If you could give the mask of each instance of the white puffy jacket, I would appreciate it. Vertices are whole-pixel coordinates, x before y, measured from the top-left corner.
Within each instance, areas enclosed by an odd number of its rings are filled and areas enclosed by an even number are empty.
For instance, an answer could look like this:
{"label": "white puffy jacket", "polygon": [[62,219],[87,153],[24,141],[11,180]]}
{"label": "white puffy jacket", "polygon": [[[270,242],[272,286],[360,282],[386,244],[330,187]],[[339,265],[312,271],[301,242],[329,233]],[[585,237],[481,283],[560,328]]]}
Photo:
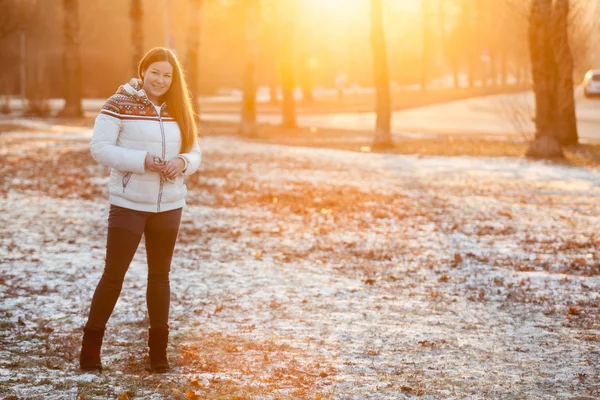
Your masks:
{"label": "white puffy jacket", "polygon": [[[160,114],[149,100],[143,90],[137,90],[141,81],[134,79],[129,83],[121,86],[115,95],[108,99],[95,121],[90,147],[93,158],[99,163],[111,168],[109,182],[110,204],[140,211],[161,212],[183,207],[187,190],[183,179],[198,170],[201,162],[201,153],[197,140],[189,152],[180,154],[181,139],[179,126],[168,113],[166,104],[162,104]],[[145,159],[148,153],[159,156],[167,161],[180,155],[185,158],[187,167],[184,173],[176,177],[172,183],[161,181],[159,173],[145,170]]]}

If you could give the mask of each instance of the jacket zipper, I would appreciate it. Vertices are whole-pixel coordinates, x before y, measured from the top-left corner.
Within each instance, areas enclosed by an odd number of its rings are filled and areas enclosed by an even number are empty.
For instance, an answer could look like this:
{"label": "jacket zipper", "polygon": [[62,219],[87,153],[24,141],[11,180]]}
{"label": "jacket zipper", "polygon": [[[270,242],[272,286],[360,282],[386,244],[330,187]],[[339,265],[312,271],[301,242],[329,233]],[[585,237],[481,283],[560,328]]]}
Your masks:
{"label": "jacket zipper", "polygon": [[[162,145],[162,154],[161,158],[164,160],[166,155],[165,142],[165,135],[164,128],[161,116],[162,109],[163,105],[162,106],[161,104],[160,109],[157,113],[158,116],[161,133]],[[163,183],[161,178],[160,180],[160,185],[157,203],[157,212],[160,212],[160,205],[162,196],[163,188]]]}
{"label": "jacket zipper", "polygon": [[125,193],[125,190],[128,183],[133,173],[132,172],[128,172],[123,176],[122,181],[123,189],[123,193]]}

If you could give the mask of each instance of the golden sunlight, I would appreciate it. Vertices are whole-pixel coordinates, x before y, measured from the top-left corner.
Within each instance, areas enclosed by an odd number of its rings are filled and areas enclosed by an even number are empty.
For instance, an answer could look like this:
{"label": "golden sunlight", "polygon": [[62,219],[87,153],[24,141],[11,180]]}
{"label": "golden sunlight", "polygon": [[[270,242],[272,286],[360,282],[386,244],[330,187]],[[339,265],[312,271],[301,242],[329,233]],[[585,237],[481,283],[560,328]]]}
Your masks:
{"label": "golden sunlight", "polygon": [[317,14],[325,15],[329,18],[336,19],[352,19],[363,14],[367,9],[368,5],[368,1],[338,0],[308,0],[301,2],[301,6],[302,10],[306,16],[313,16]]}
{"label": "golden sunlight", "polygon": [[[365,15],[364,13],[368,11],[370,4],[369,0],[309,0],[307,1],[303,1],[302,3],[312,9],[318,9],[322,12],[329,13],[333,16],[340,18],[357,15]],[[422,4],[422,0],[411,0],[389,1],[383,0],[384,7],[400,12],[404,12],[408,14],[413,14],[420,11]]]}
{"label": "golden sunlight", "polygon": [[[370,14],[370,0],[304,0],[297,3],[300,19],[307,25],[311,25],[317,30],[321,32],[339,32],[340,29],[352,27],[352,31],[363,27],[367,27],[370,21],[368,17]],[[420,13],[422,0],[383,0],[384,14],[388,11],[392,14],[396,16],[403,14],[411,20]]]}

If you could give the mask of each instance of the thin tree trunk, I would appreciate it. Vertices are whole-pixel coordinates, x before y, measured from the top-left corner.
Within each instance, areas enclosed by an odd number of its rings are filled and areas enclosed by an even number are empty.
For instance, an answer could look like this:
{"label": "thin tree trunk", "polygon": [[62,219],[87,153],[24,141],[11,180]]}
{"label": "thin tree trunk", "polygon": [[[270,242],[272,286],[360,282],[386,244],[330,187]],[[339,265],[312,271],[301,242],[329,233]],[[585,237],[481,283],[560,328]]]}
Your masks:
{"label": "thin tree trunk", "polygon": [[278,95],[278,90],[277,86],[276,79],[275,80],[276,72],[271,75],[273,76],[272,81],[269,87],[269,102],[273,104],[277,104],[279,102]]}
{"label": "thin tree trunk", "polygon": [[527,76],[527,65],[524,63],[520,62],[517,66],[517,75],[519,80],[519,84],[521,85],[525,85],[528,83]]}
{"label": "thin tree trunk", "polygon": [[201,18],[201,12],[202,0],[190,0],[190,26],[188,40],[187,71],[187,80],[191,99],[197,115],[199,115],[198,86],[198,78],[199,56],[200,40]]}
{"label": "thin tree trunk", "polygon": [[503,86],[507,86],[507,54],[506,49],[503,48],[501,54],[501,70],[500,75],[501,73],[501,85]]}
{"label": "thin tree trunk", "polygon": [[460,87],[460,83],[458,66],[454,65],[452,66],[453,78],[454,88],[457,89],[461,88]]}
{"label": "thin tree trunk", "polygon": [[551,42],[551,30],[552,0],[533,0],[531,8],[529,32],[529,42],[535,100],[536,105],[535,120],[536,131],[534,140],[530,144],[527,156],[538,158],[554,158],[563,156],[562,149],[555,136],[556,74],[554,58]]}
{"label": "thin tree trunk", "polygon": [[83,117],[81,86],[81,63],[79,51],[79,27],[78,0],[63,0],[63,4],[65,13],[64,32],[65,43],[64,56],[64,71],[65,93],[65,105],[59,115],[65,117]]}
{"label": "thin tree trunk", "polygon": [[466,62],[468,87],[472,89],[475,85],[475,52],[475,43],[477,39],[475,37],[475,25],[473,8],[474,8],[473,0],[464,0],[461,5],[461,22],[471,38],[465,45],[466,49]]}
{"label": "thin tree trunk", "polygon": [[427,17],[426,13],[428,5],[428,0],[421,0],[421,38],[422,42],[421,55],[421,90],[425,91],[427,88],[427,75],[428,71],[429,51],[429,41],[428,34]]}
{"label": "thin tree trunk", "polygon": [[491,82],[492,86],[497,86],[498,84],[498,74],[497,67],[498,59],[496,53],[491,53],[490,58],[489,65],[490,63],[490,72]]}
{"label": "thin tree trunk", "polygon": [[279,103],[278,90],[279,79],[278,75],[279,39],[278,34],[279,30],[277,25],[279,21],[277,17],[278,7],[276,1],[260,3],[265,7],[265,12],[270,13],[270,17],[266,19],[264,26],[266,31],[266,36],[261,43],[265,43],[264,49],[261,49],[261,54],[263,54],[265,58],[265,63],[268,79],[267,83],[269,87],[269,103],[274,105]]}
{"label": "thin tree trunk", "polygon": [[303,81],[302,90],[302,101],[306,103],[313,103],[314,101],[314,97],[312,89],[309,83],[310,82]]}
{"label": "thin tree trunk", "polygon": [[308,64],[308,60],[303,56],[302,77],[302,101],[306,103],[314,103],[314,97],[312,89],[311,78],[311,72],[310,67]]}
{"label": "thin tree trunk", "polygon": [[487,87],[489,84],[489,77],[491,58],[491,50],[489,46],[489,40],[487,28],[488,21],[487,20],[486,8],[484,7],[483,0],[474,0],[475,28],[474,36],[476,44],[474,56],[474,60],[479,67],[480,79],[482,87]]}
{"label": "thin tree trunk", "polygon": [[141,0],[131,0],[130,7],[130,16],[132,25],[131,34],[133,52],[132,54],[133,76],[138,77],[138,64],[144,54],[143,35],[143,10]]}
{"label": "thin tree trunk", "polygon": [[9,88],[10,76],[2,76],[0,79],[0,93],[3,95],[0,95],[0,114],[10,114],[11,111],[10,106],[10,95],[11,91]]}
{"label": "thin tree trunk", "polygon": [[552,20],[553,24],[554,40],[550,42],[554,45],[555,62],[557,70],[556,105],[557,109],[556,116],[556,136],[558,140],[563,146],[577,144],[578,140],[573,83],[573,58],[569,43],[568,30],[569,4],[569,0],[556,0],[553,12],[553,16]]}
{"label": "thin tree trunk", "polygon": [[282,32],[283,37],[283,41],[280,54],[281,58],[280,67],[281,75],[282,97],[282,126],[292,128],[297,126],[296,112],[296,108],[294,96],[294,89],[295,85],[294,78],[294,55],[296,28],[293,19],[295,15],[294,9],[297,3],[291,2],[294,7],[286,9],[288,14],[284,17],[285,25]]}
{"label": "thin tree trunk", "polygon": [[381,0],[371,0],[371,40],[374,63],[374,79],[376,90],[376,128],[374,142],[373,146],[378,148],[385,147],[392,147],[393,143],[391,135],[391,103],[389,77],[388,71],[386,46],[383,25]]}
{"label": "thin tree trunk", "polygon": [[468,58],[469,56],[468,63],[468,83],[470,88],[476,87],[475,86],[475,72],[476,68],[475,63],[476,65],[475,58],[476,56],[474,55],[475,51],[471,48],[469,51]]}
{"label": "thin tree trunk", "polygon": [[438,0],[438,5],[437,3],[438,11],[439,32],[440,38],[440,43],[444,43],[446,39],[445,30],[445,16],[444,5],[443,0]]}
{"label": "thin tree trunk", "polygon": [[281,66],[282,96],[282,126],[287,127],[297,127],[295,102],[294,95],[294,77],[293,62],[290,50],[285,50],[282,61]]}
{"label": "thin tree trunk", "polygon": [[257,134],[256,113],[256,54],[258,14],[258,0],[247,0],[246,19],[246,57],[244,75],[244,89],[242,103],[242,108],[241,123],[239,129],[240,136],[252,137]]}

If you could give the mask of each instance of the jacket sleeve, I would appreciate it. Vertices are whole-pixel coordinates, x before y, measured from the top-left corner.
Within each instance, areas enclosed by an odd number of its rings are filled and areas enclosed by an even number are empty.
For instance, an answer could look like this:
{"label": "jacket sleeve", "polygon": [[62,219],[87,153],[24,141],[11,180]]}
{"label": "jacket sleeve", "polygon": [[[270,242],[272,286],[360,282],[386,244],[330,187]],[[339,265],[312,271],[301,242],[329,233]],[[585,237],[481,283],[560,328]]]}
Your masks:
{"label": "jacket sleeve", "polygon": [[117,140],[122,126],[122,122],[118,107],[113,100],[109,99],[105,104],[97,117],[95,121],[90,147],[92,157],[100,164],[125,172],[145,173],[145,159],[148,152],[141,150],[128,149],[117,145]]}
{"label": "jacket sleeve", "polygon": [[197,140],[195,140],[193,145],[189,152],[183,153],[179,155],[186,159],[187,163],[187,168],[183,176],[188,176],[192,174],[198,170],[200,166],[202,157],[202,153]]}

